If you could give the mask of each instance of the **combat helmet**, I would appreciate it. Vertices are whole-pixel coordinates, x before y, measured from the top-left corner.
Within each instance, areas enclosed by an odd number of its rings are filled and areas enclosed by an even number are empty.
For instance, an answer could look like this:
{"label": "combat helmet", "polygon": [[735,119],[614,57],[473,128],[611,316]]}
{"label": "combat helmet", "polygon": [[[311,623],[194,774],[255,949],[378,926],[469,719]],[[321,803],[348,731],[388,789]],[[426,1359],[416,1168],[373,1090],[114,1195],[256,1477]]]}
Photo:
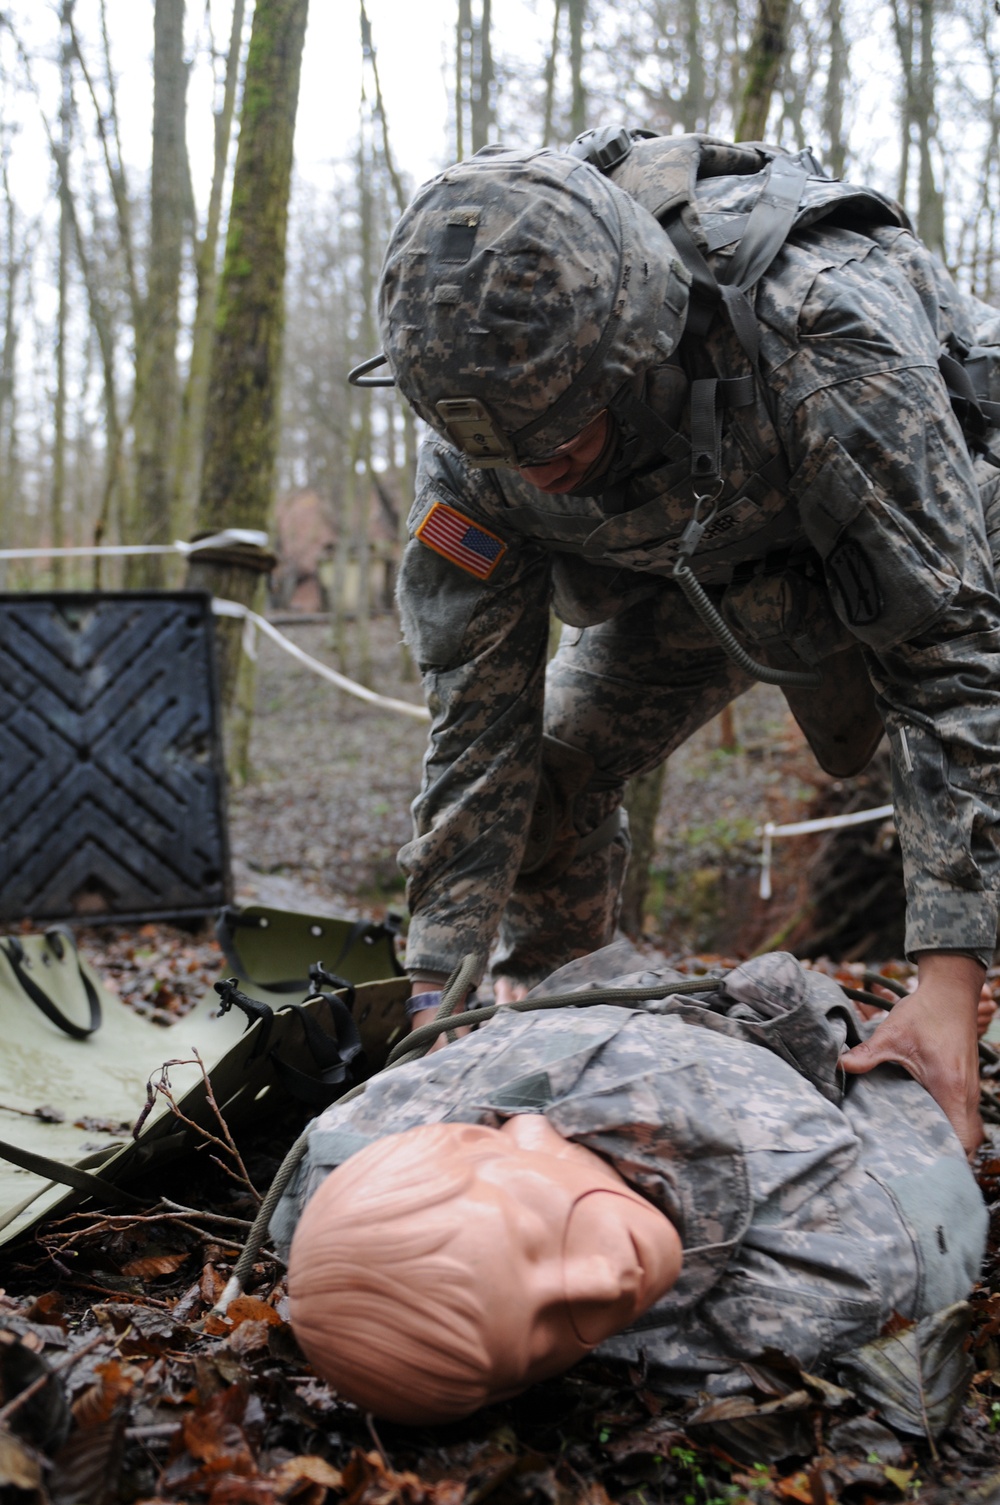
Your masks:
{"label": "combat helmet", "polygon": [[683,332],[690,276],[654,217],[581,157],[548,149],[525,152],[489,148],[428,181],[418,192],[396,227],[387,250],[379,293],[379,318],[384,350],[397,384],[419,415],[477,464],[512,466],[537,463],[574,436],[620,392],[669,359]]}

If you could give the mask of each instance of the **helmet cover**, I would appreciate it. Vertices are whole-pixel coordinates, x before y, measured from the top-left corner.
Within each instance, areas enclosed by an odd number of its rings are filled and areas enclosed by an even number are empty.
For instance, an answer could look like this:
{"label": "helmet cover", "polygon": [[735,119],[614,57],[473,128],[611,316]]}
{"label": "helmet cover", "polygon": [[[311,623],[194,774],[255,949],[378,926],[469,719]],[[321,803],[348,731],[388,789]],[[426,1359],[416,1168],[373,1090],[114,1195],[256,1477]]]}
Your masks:
{"label": "helmet cover", "polygon": [[548,149],[527,154],[494,149],[450,168],[421,187],[390,239],[379,290],[379,315],[383,344],[398,385],[420,416],[480,463],[535,464],[575,436],[625,384],[667,360],[683,333],[690,277],[654,216],[584,160]]}

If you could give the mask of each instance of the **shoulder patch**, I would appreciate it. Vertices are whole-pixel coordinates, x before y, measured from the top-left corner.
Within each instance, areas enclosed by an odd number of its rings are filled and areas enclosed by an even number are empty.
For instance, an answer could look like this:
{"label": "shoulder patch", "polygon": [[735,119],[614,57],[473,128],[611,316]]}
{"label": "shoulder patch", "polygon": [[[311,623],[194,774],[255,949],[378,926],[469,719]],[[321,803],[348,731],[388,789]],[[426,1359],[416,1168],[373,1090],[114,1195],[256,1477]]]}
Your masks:
{"label": "shoulder patch", "polygon": [[490,577],[507,551],[507,545],[497,536],[446,504],[436,501],[414,534],[423,544],[478,579],[485,580]]}

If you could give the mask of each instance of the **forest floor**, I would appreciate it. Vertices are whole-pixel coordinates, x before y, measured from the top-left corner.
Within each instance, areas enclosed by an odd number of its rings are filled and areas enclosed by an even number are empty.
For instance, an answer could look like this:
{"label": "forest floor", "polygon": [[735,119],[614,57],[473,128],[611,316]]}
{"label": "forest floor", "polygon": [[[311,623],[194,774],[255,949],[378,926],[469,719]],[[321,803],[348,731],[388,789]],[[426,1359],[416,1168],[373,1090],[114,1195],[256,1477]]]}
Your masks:
{"label": "forest floor", "polygon": [[[973,1297],[972,1384],[954,1421],[937,1443],[894,1431],[850,1393],[772,1364],[754,1369],[754,1395],[739,1415],[726,1405],[702,1412],[655,1394],[643,1374],[588,1361],[566,1376],[458,1425],[427,1430],[373,1424],[311,1375],[292,1338],[279,1265],[263,1252],[246,1295],[222,1319],[209,1312],[234,1264],[244,1226],[306,1114],[289,1105],[239,1137],[242,1170],[219,1144],[164,1171],[143,1214],[83,1212],[51,1221],[0,1253],[0,1500],[18,1505],[167,1505],[167,1501],[211,1505],[481,1505],[627,1505],[858,1501],[1000,1502],[1000,1091],[990,1065],[984,1081],[990,1138],[978,1171],[994,1221],[983,1280]],[[229,802],[237,898],[373,918],[402,903],[394,851],[409,834],[408,804],[417,783],[425,733],[422,724],[372,710],[324,686],[265,643],[261,649],[251,780]],[[803,875],[824,854],[823,837],[775,844],[774,900],[758,898],[759,825],[850,803],[879,803],[863,786],[841,787],[813,770],[779,695],[759,688],[736,706],[737,751],[721,749],[719,725],[708,726],[671,762],[659,821],[643,945],[691,970],[740,954],[799,923],[808,907]],[[168,1026],[196,1002],[226,968],[210,930],[150,925],[84,930],[80,945],[109,985],[155,1023]],[[392,626],[376,623],[374,688],[415,701],[417,688],[402,680]],[[300,626],[292,634],[308,650],[328,659],[323,628]],[[885,971],[905,976],[907,967],[882,954]],[[196,1210],[181,1216],[155,1196]],[[162,1055],[174,1054],[165,1028]]]}

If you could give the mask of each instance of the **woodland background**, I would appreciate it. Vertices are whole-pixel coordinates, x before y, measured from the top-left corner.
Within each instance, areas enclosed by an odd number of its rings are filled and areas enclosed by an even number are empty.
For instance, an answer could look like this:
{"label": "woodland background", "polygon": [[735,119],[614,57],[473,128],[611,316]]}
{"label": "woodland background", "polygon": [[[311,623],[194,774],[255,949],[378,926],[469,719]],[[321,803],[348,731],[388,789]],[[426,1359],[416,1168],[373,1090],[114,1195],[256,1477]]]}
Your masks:
{"label": "woodland background", "polygon": [[[614,122],[812,146],[832,170],[896,194],[962,284],[989,301],[1000,295],[1000,27],[995,0],[627,0],[397,0],[336,7],[356,17],[356,129],[327,131],[313,107],[300,120],[299,161],[323,159],[323,173],[292,171],[301,59],[318,37],[302,0],[0,0],[0,544],[11,549],[170,542],[232,526],[268,530],[279,558],[267,588],[267,551],[231,550],[188,567],[178,558],[0,560],[0,590],[195,584],[269,611],[304,648],[386,693],[417,702],[421,691],[400,646],[390,598],[419,435],[395,398],[348,387],[346,371],[377,349],[372,303],[384,243],[418,173],[493,142],[564,143],[591,125]],[[0,1498],[32,1505],[167,1505],[324,1505],[653,1505],[733,1505],[1000,1502],[1000,1064],[992,1053],[983,1072],[989,1143],[978,1172],[993,1224],[969,1342],[975,1375],[958,1416],[939,1443],[895,1435],[844,1391],[772,1365],[755,1367],[749,1410],[669,1406],[634,1368],[625,1375],[593,1363],[449,1429],[378,1428],[309,1373],[288,1329],[280,1266],[264,1250],[247,1297],[222,1318],[211,1316],[259,1197],[307,1110],[263,1115],[236,1174],[220,1137],[148,1188],[148,1213],[116,1217],[90,1210],[44,1226],[0,1261]],[[642,883],[628,894],[628,922],[693,972],[768,944],[842,957],[842,979],[860,981],[861,960],[901,955],[899,856],[890,824],[777,845],[772,906],[757,897],[758,823],[882,804],[884,765],[842,784],[819,775],[777,692],[760,686],[675,755],[666,781],[638,780],[630,795]],[[401,898],[396,863],[426,732],[418,722],[347,700],[263,642],[258,662],[240,653],[239,631],[223,639],[235,877],[239,896],[374,915]],[[109,984],[157,1026],[183,1016],[224,966],[211,937],[149,925],[81,932],[81,946]],[[393,96],[378,67],[414,10],[441,31],[440,67]],[[442,75],[451,105],[439,144],[417,149]],[[126,102],[138,72],[150,103],[139,141]],[[908,964],[884,961],[883,975],[908,978]],[[315,0],[313,24],[335,8]],[[344,71],[330,58],[331,91]]]}
{"label": "woodland background", "polygon": [[[309,645],[364,684],[413,679],[409,663],[380,664],[382,638],[393,638],[392,585],[412,489],[418,427],[394,394],[348,387],[347,370],[378,349],[373,303],[386,237],[420,176],[489,142],[562,144],[592,125],[620,121],[664,132],[692,130],[814,148],[832,173],[869,181],[898,197],[962,284],[989,301],[1000,289],[1000,22],[994,0],[630,0],[453,0],[419,8],[438,35],[438,69],[386,93],[378,59],[398,45],[388,0],[338,7],[354,28],[355,69],[329,57],[330,89],[358,80],[351,130],[331,130],[313,104],[299,124],[298,155],[324,159],[324,172],[296,176],[293,151],[303,48],[308,61],[325,9],[302,0],[12,0],[0,0],[0,541],[10,548],[169,543],[234,526],[267,530],[279,559],[266,587],[267,554],[235,550],[186,567],[179,558],[2,560],[0,588],[197,585],[253,606],[323,615]],[[719,851],[753,866],[754,823],[789,812],[754,796],[677,836],[710,917],[718,912]],[[667,888],[679,878],[665,858],[663,781],[652,775],[629,794],[638,847],[628,911],[633,931],[642,927],[649,855]],[[253,662],[241,654],[239,626],[221,627],[233,789],[249,775]],[[725,717],[714,740],[724,754],[744,751],[763,715],[769,747],[785,738],[788,724],[754,707],[745,726]],[[451,101],[436,148],[415,151],[429,94]],[[406,838],[404,786],[417,778],[415,754],[406,780],[386,772],[399,839]],[[878,781],[869,792],[819,790],[826,809],[881,803]],[[123,102],[139,73],[150,103],[141,133]],[[817,791],[778,779],[797,816]],[[714,939],[696,914],[688,945]],[[735,784],[744,776],[732,765],[707,780]],[[859,855],[871,864],[880,834]]]}

